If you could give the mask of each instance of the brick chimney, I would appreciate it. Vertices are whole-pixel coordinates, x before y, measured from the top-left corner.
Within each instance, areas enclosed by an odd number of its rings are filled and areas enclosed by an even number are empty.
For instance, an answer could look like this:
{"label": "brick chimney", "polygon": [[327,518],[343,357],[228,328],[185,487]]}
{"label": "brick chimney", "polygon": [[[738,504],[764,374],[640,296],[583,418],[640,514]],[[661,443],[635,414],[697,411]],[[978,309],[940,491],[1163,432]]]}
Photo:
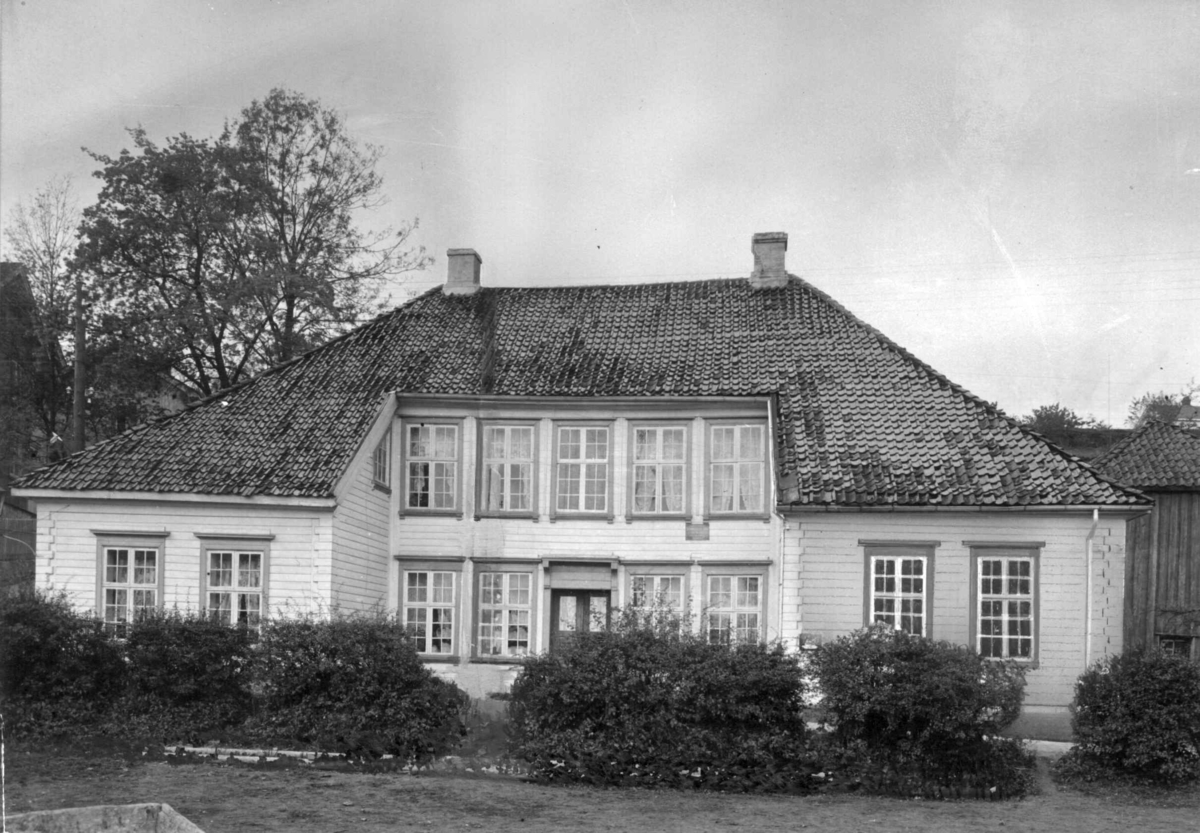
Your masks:
{"label": "brick chimney", "polygon": [[447,295],[467,295],[475,293],[480,287],[480,276],[481,258],[475,250],[469,248],[447,249],[448,279],[442,290]]}
{"label": "brick chimney", "polygon": [[787,248],[787,234],[783,232],[754,233],[752,240],[752,251],[754,258],[754,268],[749,280],[754,288],[766,288],[784,286],[787,282],[787,274],[785,268],[785,255]]}

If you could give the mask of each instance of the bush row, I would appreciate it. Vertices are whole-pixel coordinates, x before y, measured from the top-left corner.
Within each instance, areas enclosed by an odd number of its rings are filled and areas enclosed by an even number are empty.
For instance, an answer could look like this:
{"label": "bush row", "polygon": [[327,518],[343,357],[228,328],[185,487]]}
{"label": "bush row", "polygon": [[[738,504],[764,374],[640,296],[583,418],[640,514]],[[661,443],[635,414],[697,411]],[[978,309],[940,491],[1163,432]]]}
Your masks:
{"label": "bush row", "polygon": [[202,616],[172,613],[149,616],[131,625],[124,640],[113,639],[95,619],[75,613],[64,597],[31,592],[6,599],[0,614],[0,704],[9,730],[18,735],[105,734],[121,737],[202,743],[214,737],[229,741],[315,746],[372,756],[387,753],[418,762],[448,751],[459,737],[467,698],[463,692],[432,674],[420,661],[401,623],[389,615],[278,619],[263,625],[261,634],[229,627]]}

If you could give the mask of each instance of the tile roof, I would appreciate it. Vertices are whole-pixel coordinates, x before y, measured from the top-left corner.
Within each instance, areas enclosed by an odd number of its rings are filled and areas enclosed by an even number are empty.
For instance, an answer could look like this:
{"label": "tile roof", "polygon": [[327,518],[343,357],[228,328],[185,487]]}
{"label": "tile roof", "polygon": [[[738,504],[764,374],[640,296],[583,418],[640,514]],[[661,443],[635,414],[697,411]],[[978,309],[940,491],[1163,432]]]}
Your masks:
{"label": "tile roof", "polygon": [[781,288],[753,288],[746,279],[548,288],[483,288],[473,295],[447,296],[437,289],[285,365],[178,414],[150,423],[23,478],[23,488],[329,497],[389,393],[542,396],[633,396],[776,395],[780,418],[777,439],[783,500],[805,506],[1032,506],[1142,504],[1143,496],[1118,487],[930,368],[807,283],[793,276]]}
{"label": "tile roof", "polygon": [[1094,461],[1093,466],[1113,480],[1149,491],[1172,490],[1200,490],[1200,438],[1182,428],[1163,422],[1154,421],[1141,426],[1127,438]]}

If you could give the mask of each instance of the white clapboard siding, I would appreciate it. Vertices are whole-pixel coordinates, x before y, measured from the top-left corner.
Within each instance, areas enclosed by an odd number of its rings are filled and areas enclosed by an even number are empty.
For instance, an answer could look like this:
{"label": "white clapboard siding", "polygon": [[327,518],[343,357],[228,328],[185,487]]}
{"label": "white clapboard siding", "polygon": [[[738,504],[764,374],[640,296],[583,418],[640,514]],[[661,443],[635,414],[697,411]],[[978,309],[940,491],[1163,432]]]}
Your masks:
{"label": "white clapboard siding", "polygon": [[333,550],[333,603],[337,608],[348,612],[386,609],[388,603],[390,514],[392,502],[391,492],[377,487],[374,481],[372,460],[369,456],[357,465],[353,479],[339,499],[333,518],[334,545]]}
{"label": "white clapboard siding", "polygon": [[[907,513],[859,513],[791,514],[785,536],[784,626],[815,640],[828,640],[863,627],[865,612],[864,541],[937,541],[932,587],[931,637],[967,645],[971,632],[971,592],[970,548],[964,541],[1013,542],[1043,542],[1039,565],[1036,666],[1029,671],[1025,703],[1028,707],[1065,707],[1072,699],[1074,682],[1089,661],[1121,652],[1122,580],[1124,565],[1124,520],[1103,515],[1093,534],[1092,603],[1090,613],[1086,612],[1087,537],[1092,525],[1092,515],[1083,512]],[[1089,615],[1092,627],[1089,653],[1086,625]]]}

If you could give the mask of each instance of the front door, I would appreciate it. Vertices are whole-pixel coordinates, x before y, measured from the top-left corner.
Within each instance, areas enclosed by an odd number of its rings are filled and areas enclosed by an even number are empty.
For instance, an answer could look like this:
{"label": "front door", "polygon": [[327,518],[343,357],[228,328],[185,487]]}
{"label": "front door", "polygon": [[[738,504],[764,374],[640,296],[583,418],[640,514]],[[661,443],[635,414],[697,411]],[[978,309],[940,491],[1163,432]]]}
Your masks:
{"label": "front door", "polygon": [[562,589],[552,591],[551,600],[551,618],[550,651],[554,652],[565,645],[579,633],[602,631],[608,628],[610,612],[610,593],[606,591]]}

